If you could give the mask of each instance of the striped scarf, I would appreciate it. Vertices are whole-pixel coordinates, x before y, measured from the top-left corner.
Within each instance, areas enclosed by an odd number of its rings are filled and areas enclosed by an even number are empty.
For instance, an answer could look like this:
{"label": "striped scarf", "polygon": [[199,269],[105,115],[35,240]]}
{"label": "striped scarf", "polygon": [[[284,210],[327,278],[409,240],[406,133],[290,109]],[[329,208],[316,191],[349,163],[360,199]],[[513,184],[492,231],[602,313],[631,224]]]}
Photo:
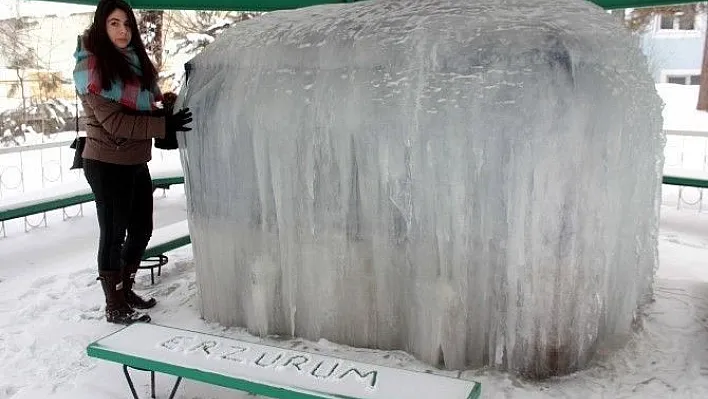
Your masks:
{"label": "striped scarf", "polygon": [[[133,110],[142,111],[151,111],[156,109],[155,103],[162,100],[162,94],[156,85],[150,90],[143,90],[138,79],[134,79],[130,82],[114,81],[109,90],[104,90],[101,83],[100,72],[98,68],[96,56],[85,48],[83,38],[79,37],[75,54],[76,64],[73,74],[75,85],[79,95],[91,93],[121,104]],[[134,73],[139,77],[142,73],[139,58],[132,47],[120,50],[127,58]]]}

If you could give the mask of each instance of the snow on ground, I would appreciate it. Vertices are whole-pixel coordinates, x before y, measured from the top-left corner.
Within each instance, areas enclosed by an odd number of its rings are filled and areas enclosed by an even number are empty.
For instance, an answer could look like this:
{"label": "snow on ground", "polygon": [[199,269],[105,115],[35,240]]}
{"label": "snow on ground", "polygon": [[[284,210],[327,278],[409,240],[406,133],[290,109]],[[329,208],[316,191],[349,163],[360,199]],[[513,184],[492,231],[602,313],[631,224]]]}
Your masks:
{"label": "snow on ground", "polygon": [[[83,205],[83,215],[64,221],[59,211],[49,213],[49,226],[25,233],[21,220],[7,223],[8,237],[0,239],[0,399],[73,398],[127,398],[130,394],[119,365],[86,357],[85,348],[89,343],[120,328],[103,321],[101,288],[95,279],[95,251],[97,228],[93,204]],[[645,309],[644,326],[625,347],[603,349],[604,355],[589,369],[570,376],[539,382],[526,381],[498,371],[484,370],[443,373],[481,381],[485,398],[707,398],[708,391],[708,213],[664,206],[660,239],[661,265],[657,273],[655,302]],[[155,323],[213,333],[258,342],[263,341],[235,328],[227,329],[205,322],[200,318],[191,248],[185,247],[169,254],[171,260],[154,286],[150,285],[148,272],[141,272],[138,283],[142,293],[155,296],[160,303],[150,313]],[[427,370],[426,366],[403,352],[388,352],[349,348],[323,341],[315,343],[298,340],[269,340],[268,344],[309,350],[315,349],[342,357],[415,370]],[[183,189],[176,186],[163,196],[158,192],[155,197],[155,219],[157,228],[183,219],[186,213]],[[177,398],[246,398],[245,394],[184,380]],[[135,378],[141,397],[148,397],[149,379],[146,373],[136,373]],[[158,397],[167,397],[173,378],[158,375]],[[75,215],[78,206],[67,211]],[[32,222],[37,223],[41,217],[35,216]]]}

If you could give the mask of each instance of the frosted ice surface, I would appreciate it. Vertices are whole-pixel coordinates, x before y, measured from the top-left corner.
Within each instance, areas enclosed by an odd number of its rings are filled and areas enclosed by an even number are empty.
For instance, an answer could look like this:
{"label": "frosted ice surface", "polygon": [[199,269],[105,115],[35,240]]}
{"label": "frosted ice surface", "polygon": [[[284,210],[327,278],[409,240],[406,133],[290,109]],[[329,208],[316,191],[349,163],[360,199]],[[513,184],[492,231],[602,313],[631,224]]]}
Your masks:
{"label": "frosted ice surface", "polygon": [[535,376],[565,373],[586,365],[597,349],[622,340],[630,331],[639,306],[649,299],[657,257],[657,236],[662,153],[661,106],[643,57],[627,32],[599,7],[580,0],[372,1],[272,13],[234,26],[191,62],[192,70],[182,99],[195,113],[194,131],[180,137],[188,194],[188,207],[203,317],[223,324],[245,326],[256,334],[278,333],[368,347],[404,349],[428,362],[453,369],[489,365]]}

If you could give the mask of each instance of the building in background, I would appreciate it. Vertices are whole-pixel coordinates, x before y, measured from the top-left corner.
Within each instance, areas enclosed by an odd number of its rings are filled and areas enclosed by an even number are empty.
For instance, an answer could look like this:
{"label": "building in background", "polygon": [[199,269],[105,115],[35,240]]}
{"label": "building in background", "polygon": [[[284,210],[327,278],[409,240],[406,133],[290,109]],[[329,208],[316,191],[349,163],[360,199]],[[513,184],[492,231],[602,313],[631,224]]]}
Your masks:
{"label": "building in background", "polygon": [[685,85],[699,85],[708,15],[703,12],[695,15],[687,16],[681,14],[671,15],[654,15],[642,36],[641,41],[642,49],[648,58],[650,70],[656,83],[669,83]]}

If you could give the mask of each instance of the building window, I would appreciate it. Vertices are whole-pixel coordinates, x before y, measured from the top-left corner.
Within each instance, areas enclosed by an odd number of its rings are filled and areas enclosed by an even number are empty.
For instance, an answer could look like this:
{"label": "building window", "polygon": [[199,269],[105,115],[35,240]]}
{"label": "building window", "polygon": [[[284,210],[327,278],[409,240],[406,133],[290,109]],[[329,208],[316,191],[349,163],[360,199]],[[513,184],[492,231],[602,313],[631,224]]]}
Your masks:
{"label": "building window", "polygon": [[677,20],[678,24],[678,29],[681,30],[695,30],[695,17],[696,16],[686,14],[678,16]]}
{"label": "building window", "polygon": [[690,14],[679,13],[671,15],[659,15],[659,30],[665,30],[692,31],[696,30],[695,23],[695,14]]}
{"label": "building window", "polygon": [[674,19],[675,19],[673,15],[669,16],[670,15],[661,15],[660,18],[660,29],[665,30],[672,30],[674,25]]}
{"label": "building window", "polygon": [[700,75],[666,75],[666,82],[671,84],[690,85],[700,85]]}

